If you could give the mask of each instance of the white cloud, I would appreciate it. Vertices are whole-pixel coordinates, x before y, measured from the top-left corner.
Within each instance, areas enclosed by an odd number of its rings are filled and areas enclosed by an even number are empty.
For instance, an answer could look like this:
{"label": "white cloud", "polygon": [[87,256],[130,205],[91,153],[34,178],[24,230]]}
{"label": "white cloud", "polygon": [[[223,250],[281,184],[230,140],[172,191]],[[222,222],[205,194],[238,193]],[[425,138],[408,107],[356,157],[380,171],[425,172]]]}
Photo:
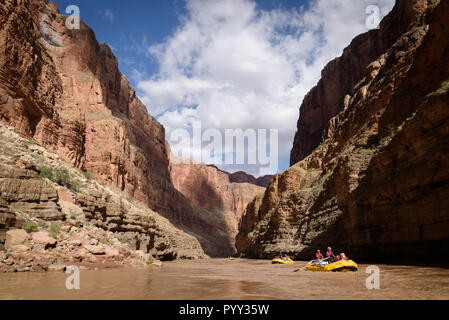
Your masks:
{"label": "white cloud", "polygon": [[[355,36],[366,31],[365,22],[367,17],[365,10],[368,5],[378,5],[385,14],[393,7],[394,0],[319,0],[312,2],[309,9],[298,8],[288,11],[279,9],[270,11],[260,10],[252,0],[211,1],[207,0],[187,0],[186,5],[188,14],[181,19],[182,24],[166,41],[148,49],[148,53],[158,60],[160,69],[158,75],[137,82],[141,97],[152,115],[156,115],[167,130],[167,139],[171,130],[186,126],[194,120],[200,120],[204,129],[215,128],[222,130],[226,128],[268,128],[279,129],[279,151],[281,159],[289,156],[298,118],[300,104],[305,95],[319,80],[321,71],[328,62],[339,55]],[[245,168],[256,174],[255,168]]]}
{"label": "white cloud", "polygon": [[113,21],[114,23],[115,17],[115,16],[111,9],[107,8],[108,9],[105,9],[103,17],[107,20],[112,23]]}

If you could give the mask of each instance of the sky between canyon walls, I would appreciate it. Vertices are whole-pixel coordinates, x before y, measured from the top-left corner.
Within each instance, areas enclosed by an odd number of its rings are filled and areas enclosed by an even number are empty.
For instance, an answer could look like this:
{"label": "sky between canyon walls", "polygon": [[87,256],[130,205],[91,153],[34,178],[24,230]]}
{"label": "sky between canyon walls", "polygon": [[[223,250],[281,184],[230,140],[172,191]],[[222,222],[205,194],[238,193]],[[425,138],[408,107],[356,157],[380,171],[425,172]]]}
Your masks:
{"label": "sky between canyon walls", "polygon": [[[343,50],[356,35],[368,31],[366,21],[370,14],[366,12],[367,6],[374,5],[379,8],[381,18],[391,11],[395,0],[255,0],[192,0],[150,1],[136,0],[127,2],[108,0],[84,1],[56,0],[61,12],[69,5],[79,5],[81,18],[95,31],[98,41],[108,43],[118,58],[121,71],[126,75],[151,114],[165,126],[168,140],[172,146],[180,146],[171,136],[174,130],[182,128],[191,133],[193,121],[200,122],[203,130],[216,129],[224,134],[224,129],[278,129],[278,143],[279,165],[272,174],[287,168],[299,113],[299,107],[305,95],[320,80],[321,70],[330,60],[341,55]],[[258,176],[260,164],[218,165],[220,168],[231,172],[243,170]],[[180,145],[198,160],[200,151],[199,144],[191,140]],[[246,145],[242,150],[235,149],[227,150],[223,143],[223,153],[235,152],[252,153],[257,152]]]}

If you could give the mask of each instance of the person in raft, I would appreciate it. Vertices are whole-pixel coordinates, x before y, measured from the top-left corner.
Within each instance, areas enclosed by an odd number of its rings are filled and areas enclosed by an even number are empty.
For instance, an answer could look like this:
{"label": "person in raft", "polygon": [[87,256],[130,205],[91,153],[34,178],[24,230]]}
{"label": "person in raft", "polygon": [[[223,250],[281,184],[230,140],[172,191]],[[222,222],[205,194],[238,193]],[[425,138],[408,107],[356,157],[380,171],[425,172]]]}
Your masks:
{"label": "person in raft", "polygon": [[324,257],[319,249],[318,251],[317,249],[316,257],[318,261],[322,259],[324,259]]}
{"label": "person in raft", "polygon": [[349,260],[347,256],[346,257],[345,253],[341,253],[340,256],[340,260]]}
{"label": "person in raft", "polygon": [[326,254],[329,261],[329,263],[331,263],[335,261],[335,256],[333,252],[332,251],[331,247],[329,247],[327,248],[327,252]]}
{"label": "person in raft", "polygon": [[312,262],[316,264],[317,263],[321,262],[322,259],[324,259],[324,257],[319,249],[318,251],[317,249],[316,255],[316,259],[312,261]]}
{"label": "person in raft", "polygon": [[280,252],[279,255],[276,256],[275,259],[282,260],[284,260],[283,256],[284,258],[284,254]]}

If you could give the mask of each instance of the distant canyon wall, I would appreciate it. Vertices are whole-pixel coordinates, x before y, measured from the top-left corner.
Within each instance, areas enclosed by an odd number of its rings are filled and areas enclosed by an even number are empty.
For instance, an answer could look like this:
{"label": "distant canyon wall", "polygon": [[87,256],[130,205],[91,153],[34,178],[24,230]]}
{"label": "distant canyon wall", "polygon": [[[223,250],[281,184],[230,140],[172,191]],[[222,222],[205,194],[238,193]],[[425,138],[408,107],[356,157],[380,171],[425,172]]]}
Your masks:
{"label": "distant canyon wall", "polygon": [[[213,236],[220,232],[222,233],[226,240],[221,242],[229,243],[229,247],[235,250],[235,237],[238,231],[238,227],[243,211],[251,200],[256,196],[264,192],[265,188],[256,185],[257,179],[240,171],[238,182],[234,182],[235,180],[234,175],[220,170],[215,167],[179,158],[175,158],[171,165],[171,174],[173,183],[176,189],[182,193],[190,201],[195,212],[203,216],[203,220],[209,220],[211,225],[216,225],[215,229],[206,230],[202,230],[202,234],[209,234]],[[256,182],[253,184],[245,181],[249,181]],[[234,252],[227,250],[232,255]]]}

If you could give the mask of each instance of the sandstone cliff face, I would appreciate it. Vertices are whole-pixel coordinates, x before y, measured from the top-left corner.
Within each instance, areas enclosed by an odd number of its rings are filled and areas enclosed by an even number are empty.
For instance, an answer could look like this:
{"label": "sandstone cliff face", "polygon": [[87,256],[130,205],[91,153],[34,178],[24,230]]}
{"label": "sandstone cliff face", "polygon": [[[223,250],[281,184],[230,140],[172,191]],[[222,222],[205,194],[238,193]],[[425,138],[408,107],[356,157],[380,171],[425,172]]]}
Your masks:
{"label": "sandstone cliff face", "polygon": [[407,32],[411,22],[417,19],[426,9],[431,0],[415,1],[398,1],[392,11],[381,23],[379,28],[357,36],[344,51],[342,56],[331,61],[322,71],[322,77],[318,84],[306,95],[300,108],[300,114],[290,160],[291,166],[307,157],[321,142],[327,138],[326,131],[329,121],[348,106],[351,98],[350,93],[353,87],[366,76],[368,65],[389,49],[397,40],[400,36]]}
{"label": "sandstone cliff face", "polygon": [[[57,154],[75,167],[93,174],[96,180],[109,186],[116,192],[125,193],[136,201],[143,202],[154,211],[192,233],[206,231],[212,233],[214,226],[203,219],[197,208],[192,208],[188,199],[173,187],[170,175],[169,147],[165,140],[165,131],[162,125],[150,116],[125,77],[119,71],[116,59],[108,46],[98,44],[93,31],[82,22],[80,29],[67,30],[64,16],[60,14],[55,4],[42,0],[8,0],[0,4],[0,41],[4,49],[0,53],[0,121],[12,126],[18,132],[32,138],[48,150]],[[221,244],[211,242],[201,235],[197,235],[208,254],[219,254]]]}
{"label": "sandstone cliff face", "polygon": [[202,227],[196,226],[195,231],[214,242],[222,244],[222,254],[235,254],[235,237],[238,231],[238,225],[243,211],[251,200],[257,195],[264,192],[265,188],[255,185],[257,181],[254,177],[241,173],[239,175],[241,181],[252,181],[254,184],[245,182],[233,182],[235,176],[214,167],[191,161],[184,163],[178,160],[171,163],[171,177],[175,188],[183,194],[191,203],[194,212],[198,217],[197,221],[203,221]]}
{"label": "sandstone cliff face", "polygon": [[[41,35],[41,44],[51,57],[60,80],[62,92],[55,100],[54,108],[57,118],[52,125],[40,122],[36,126],[41,130],[33,135],[37,141],[58,154],[78,168],[91,172],[99,181],[110,185],[149,205],[152,209],[166,216],[175,215],[181,222],[182,201],[170,182],[168,153],[163,126],[150,116],[125,77],[120,73],[116,59],[107,45],[99,45],[92,30],[82,23],[80,30],[67,30],[65,23],[65,16],[59,14],[56,7],[43,1],[32,1],[33,17]],[[58,45],[51,41],[46,39],[58,39]],[[48,136],[45,131],[51,131]]]}
{"label": "sandstone cliff face", "polygon": [[[21,137],[0,123],[0,140],[2,147],[0,158],[0,244],[5,243],[7,231],[22,228],[27,220],[45,224],[50,222],[75,228],[83,234],[94,227],[96,233],[110,234],[110,239],[102,237],[105,247],[114,238],[128,244],[129,249],[140,251],[163,260],[202,258],[206,257],[198,239],[186,233],[146,206],[115,192],[84,175],[78,170],[62,160],[58,155],[50,153],[44,148],[31,141]],[[57,254],[66,260],[71,258],[74,251],[64,245],[69,235],[67,231],[54,236],[62,246]],[[55,172],[62,169],[67,173],[60,178],[49,179],[42,172]],[[49,252],[38,246],[30,253],[38,255]],[[61,187],[64,183],[70,186],[71,190]],[[82,262],[82,257],[76,261]]]}
{"label": "sandstone cliff face", "polygon": [[[315,251],[331,245],[335,251],[344,252],[356,259],[433,259],[435,251],[440,256],[447,257],[449,253],[449,199],[447,195],[449,187],[449,66],[447,62],[449,57],[449,1],[398,0],[391,14],[383,20],[381,29],[358,37],[345,52],[342,58],[330,63],[323,73],[323,80],[305,99],[302,107],[298,133],[292,155],[293,166],[275,178],[263,196],[255,198],[245,211],[236,240],[237,249],[253,257],[270,257],[281,250],[297,258],[308,259],[314,256]],[[375,37],[378,55],[369,50],[364,53],[353,49],[356,42],[360,48],[370,48]],[[306,140],[311,137],[310,132],[317,132],[314,142],[306,147]],[[334,79],[334,85],[348,87],[331,89],[329,79]],[[344,63],[345,59],[358,62],[353,66]],[[310,113],[319,114],[314,121]],[[388,34],[384,30],[397,30]],[[317,144],[317,149],[307,156]]]}
{"label": "sandstone cliff face", "polygon": [[0,45],[2,49],[0,55],[0,120],[11,124],[19,131],[30,136],[39,135],[46,139],[46,133],[39,124],[48,120],[52,120],[57,123],[55,112],[53,107],[57,98],[62,93],[62,83],[51,57],[40,43],[41,36],[34,23],[29,3],[25,1],[3,1],[0,5]]}

